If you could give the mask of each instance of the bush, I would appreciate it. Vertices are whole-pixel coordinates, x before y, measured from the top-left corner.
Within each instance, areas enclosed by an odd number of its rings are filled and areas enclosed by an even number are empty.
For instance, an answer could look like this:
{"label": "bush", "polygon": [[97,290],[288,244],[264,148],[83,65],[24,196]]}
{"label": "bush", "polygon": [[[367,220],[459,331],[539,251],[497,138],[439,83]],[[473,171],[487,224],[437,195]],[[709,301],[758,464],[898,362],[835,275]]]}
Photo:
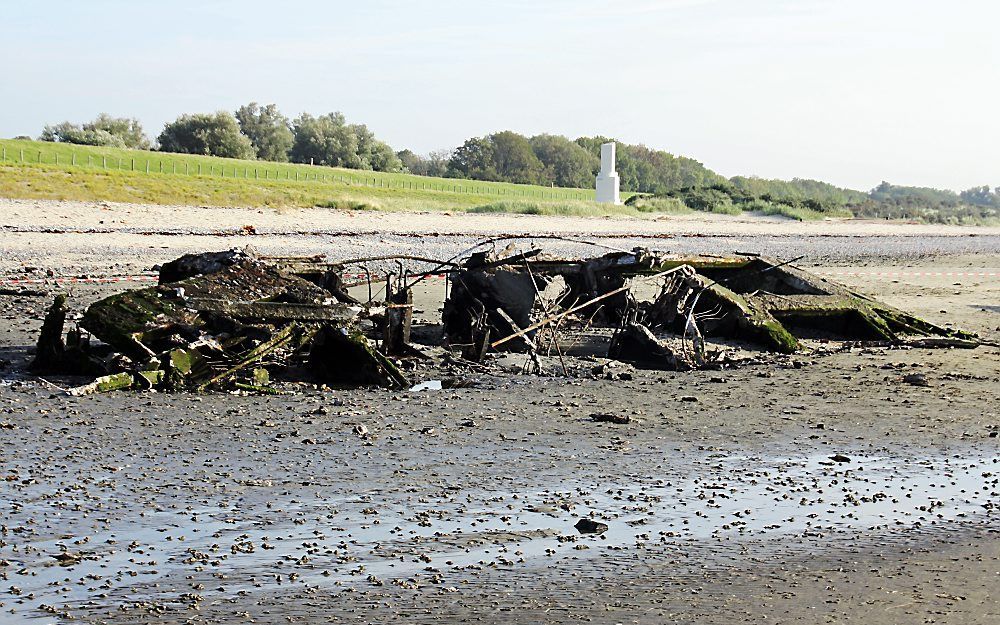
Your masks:
{"label": "bush", "polygon": [[122,139],[102,130],[85,130],[78,125],[67,122],[59,124],[45,126],[42,133],[39,137],[39,141],[70,143],[74,144],[122,148],[126,147]]}
{"label": "bush", "polygon": [[719,203],[712,206],[708,211],[715,214],[718,214],[734,216],[742,214],[743,210],[740,206],[730,203]]}
{"label": "bush", "polygon": [[316,204],[316,208],[326,208],[340,210],[362,211],[373,210],[378,210],[377,206],[370,203],[341,198],[330,200]]}
{"label": "bush", "polygon": [[39,141],[60,142],[87,145],[122,148],[141,149],[149,149],[150,144],[138,120],[125,118],[114,118],[102,113],[96,119],[81,126],[69,122],[53,125],[46,125],[39,137]]}
{"label": "bush", "polygon": [[132,149],[148,150],[151,146],[140,122],[134,118],[115,118],[103,113],[90,122],[83,125],[84,131],[106,132],[124,142],[124,147]]}
{"label": "bush", "polygon": [[241,133],[239,125],[233,114],[225,111],[219,111],[213,114],[202,114],[182,115],[173,122],[166,124],[158,139],[161,151],[179,153],[197,154],[240,159],[255,159],[256,152],[249,138]]}
{"label": "bush", "polygon": [[348,125],[344,116],[338,112],[315,117],[308,114],[302,114],[294,121],[294,139],[289,158],[294,162],[376,171],[397,172],[403,170],[403,164],[389,146],[376,138],[366,126],[359,124]]}
{"label": "bush", "polygon": [[716,187],[691,187],[669,193],[668,197],[677,198],[690,208],[694,210],[724,214],[738,214],[742,211],[734,205],[733,198],[725,191]]}
{"label": "bush", "polygon": [[469,213],[501,213],[520,214],[537,215],[542,214],[542,210],[538,204],[521,201],[500,201],[468,209]]}
{"label": "bush", "polygon": [[691,209],[679,198],[635,195],[631,197],[625,202],[626,206],[630,206],[641,213],[655,213],[678,214],[690,213]]}
{"label": "bush", "polygon": [[620,206],[584,201],[550,202],[537,203],[522,201],[500,201],[468,209],[468,213],[502,213],[528,215],[591,217],[620,216],[624,215],[636,216],[640,213],[632,206]]}
{"label": "bush", "polygon": [[293,136],[288,119],[280,113],[275,104],[260,106],[256,102],[252,102],[239,108],[236,112],[235,116],[240,126],[241,132],[249,138],[254,148],[258,159],[279,162],[287,162],[289,152],[293,143]]}
{"label": "bush", "polygon": [[852,218],[853,214],[847,208],[836,208],[825,211],[820,211],[814,210],[805,206],[798,206],[781,203],[766,203],[762,206],[753,208],[766,215],[776,215],[781,216],[799,221],[814,220],[819,220],[829,218]]}

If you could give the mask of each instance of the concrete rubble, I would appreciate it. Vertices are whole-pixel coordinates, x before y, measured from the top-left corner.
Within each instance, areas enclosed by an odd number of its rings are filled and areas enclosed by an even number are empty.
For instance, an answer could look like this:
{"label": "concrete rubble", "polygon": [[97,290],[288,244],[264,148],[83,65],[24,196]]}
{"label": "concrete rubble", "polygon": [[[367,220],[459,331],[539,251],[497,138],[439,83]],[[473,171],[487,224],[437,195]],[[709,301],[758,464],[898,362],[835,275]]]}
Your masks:
{"label": "concrete rubble", "polygon": [[[540,357],[555,358],[566,375],[568,360],[582,354],[617,361],[641,368],[677,370],[734,366],[733,346],[759,354],[791,354],[803,349],[803,341],[863,341],[869,343],[973,348],[979,344],[975,335],[933,324],[786,263],[748,254],[723,257],[658,254],[639,249],[580,259],[551,257],[539,249],[497,249],[492,240],[463,257],[445,260],[396,256],[328,262],[324,257],[267,257],[247,249],[184,256],[162,266],[156,286],[123,291],[92,303],[66,335],[67,296],[57,295],[45,319],[32,367],[35,372],[97,376],[93,382],[70,390],[71,395],[137,389],[279,393],[283,382],[410,389],[413,383],[406,373],[429,359],[428,350],[439,349],[441,362],[476,372],[503,353],[525,356],[524,370],[541,370]],[[421,333],[414,326],[414,287],[440,271],[448,281],[439,325]],[[370,262],[395,262],[399,270],[377,275],[366,268]],[[350,287],[368,284],[368,302],[349,294]],[[385,281],[377,302],[372,295],[372,283]],[[349,268],[364,267],[361,282]]]}

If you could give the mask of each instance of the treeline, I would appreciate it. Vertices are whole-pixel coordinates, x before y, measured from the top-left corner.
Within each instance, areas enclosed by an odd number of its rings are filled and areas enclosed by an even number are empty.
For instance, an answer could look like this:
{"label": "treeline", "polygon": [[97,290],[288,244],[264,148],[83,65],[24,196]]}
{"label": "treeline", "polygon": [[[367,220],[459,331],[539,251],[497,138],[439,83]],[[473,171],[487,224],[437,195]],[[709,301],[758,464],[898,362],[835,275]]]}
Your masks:
{"label": "treeline", "polygon": [[[223,111],[207,114],[185,114],[166,124],[154,142],[146,136],[138,120],[101,115],[93,121],[79,125],[66,122],[44,128],[40,140],[287,162],[391,172],[403,171],[419,175],[576,188],[592,188],[600,166],[600,145],[614,139],[600,136],[572,139],[545,133],[529,137],[508,130],[468,139],[458,148],[419,155],[410,150],[396,151],[379,139],[363,124],[350,124],[340,112],[316,116],[306,113],[290,120],[273,104],[262,106],[253,101],[233,112]],[[624,191],[648,196],[632,204],[651,206],[657,198],[665,198],[665,205],[718,212],[758,211],[801,218],[828,215],[894,219],[913,219],[942,223],[977,223],[1000,220],[1000,187],[979,186],[961,192],[894,185],[884,182],[868,193],[807,179],[776,180],[739,176],[727,179],[692,159],[643,146],[617,142],[617,168]]]}
{"label": "treeline", "polygon": [[931,188],[896,186],[884,181],[870,192],[866,200],[851,206],[852,213],[859,217],[891,219],[915,219],[931,223],[966,224],[1000,221],[1000,186],[992,189],[988,186],[974,187],[959,193]]}
{"label": "treeline", "polygon": [[834,217],[852,217],[846,198],[851,197],[855,199],[867,197],[863,193],[842,189],[816,181],[798,179],[791,181],[771,181],[755,178],[736,177],[730,180],[706,186],[690,186],[672,190],[662,194],[632,196],[626,203],[640,210],[655,211],[661,209],[672,209],[680,206],[693,210],[725,214],[738,214],[744,212],[758,212],[768,215],[781,215],[801,220],[825,216]]}
{"label": "treeline", "polygon": [[65,122],[44,128],[38,140],[139,149],[155,149],[166,152],[208,155],[230,158],[302,163],[388,172],[403,171],[403,164],[389,145],[379,139],[363,124],[349,124],[340,112],[317,116],[305,113],[292,120],[283,115],[274,104],[263,106],[253,102],[231,112],[185,114],[166,124],[154,143],[145,134],[139,121],[135,119],[111,117],[103,114],[93,121],[80,125]]}
{"label": "treeline", "polygon": [[689,186],[659,194],[635,195],[627,203],[641,210],[653,211],[681,206],[694,210],[726,214],[737,214],[743,212],[758,212],[768,215],[781,215],[801,220],[820,217],[847,217],[918,220],[923,222],[962,225],[1000,222],[1000,187],[975,187],[960,193],[930,188],[899,186],[884,182],[868,193],[836,187],[819,181],[799,179],[788,181],[735,177],[727,181],[704,186]]}
{"label": "treeline", "polygon": [[[436,152],[424,158],[407,150],[398,154],[409,172],[422,174],[480,180],[579,188],[593,187],[600,165],[600,145],[613,140],[605,137],[583,137],[573,140],[558,135],[542,134],[529,137],[510,131],[503,131],[480,137],[470,138],[452,152]],[[661,193],[684,186],[710,184],[726,180],[694,160],[641,146],[619,143],[617,149],[617,169],[625,191]]]}

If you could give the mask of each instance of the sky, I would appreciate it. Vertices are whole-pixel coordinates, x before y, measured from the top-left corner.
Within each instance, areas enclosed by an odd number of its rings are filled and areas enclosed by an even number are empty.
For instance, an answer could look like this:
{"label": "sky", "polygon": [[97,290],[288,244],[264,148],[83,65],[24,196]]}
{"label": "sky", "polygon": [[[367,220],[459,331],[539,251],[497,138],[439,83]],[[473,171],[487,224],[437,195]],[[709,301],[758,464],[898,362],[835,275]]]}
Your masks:
{"label": "sky", "polygon": [[232,110],[247,102],[276,103],[287,116],[342,111],[350,122],[364,123],[391,146],[420,153],[456,147],[468,138],[502,130],[581,136],[603,135],[693,158],[724,175],[819,179],[865,191],[882,182],[956,189],[1000,183],[1000,4],[994,0],[515,0],[397,0],[268,2],[215,0],[152,2],[129,0],[47,0],[43,2],[5,2],[0,17],[0,47],[8,60],[0,77],[0,136],[38,135],[46,123],[85,122],[102,112],[138,118],[152,137],[180,113]]}

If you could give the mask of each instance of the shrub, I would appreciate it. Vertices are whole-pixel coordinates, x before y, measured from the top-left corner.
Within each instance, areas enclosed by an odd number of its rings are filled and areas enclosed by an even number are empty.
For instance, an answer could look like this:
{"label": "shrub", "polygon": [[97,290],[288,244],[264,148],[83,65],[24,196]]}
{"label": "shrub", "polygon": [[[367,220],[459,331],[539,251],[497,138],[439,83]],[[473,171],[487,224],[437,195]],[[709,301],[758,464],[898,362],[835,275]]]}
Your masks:
{"label": "shrub", "polygon": [[115,118],[103,113],[95,119],[81,126],[67,122],[54,125],[46,125],[39,137],[40,141],[60,142],[84,145],[138,149],[149,149],[150,144],[138,120],[126,118]]}
{"label": "shrub", "polygon": [[161,151],[168,152],[198,154],[241,159],[255,159],[256,152],[249,138],[242,134],[237,120],[230,112],[219,111],[213,114],[200,114],[182,115],[173,122],[166,124],[158,139]]}
{"label": "shrub", "polygon": [[326,208],[340,210],[362,211],[373,210],[378,210],[377,206],[370,203],[340,198],[342,199],[334,199],[316,204],[316,208]]}
{"label": "shrub", "polygon": [[681,199],[672,197],[642,196],[637,195],[631,197],[625,202],[626,206],[630,206],[641,213],[656,213],[679,214],[688,213],[692,211]]}

